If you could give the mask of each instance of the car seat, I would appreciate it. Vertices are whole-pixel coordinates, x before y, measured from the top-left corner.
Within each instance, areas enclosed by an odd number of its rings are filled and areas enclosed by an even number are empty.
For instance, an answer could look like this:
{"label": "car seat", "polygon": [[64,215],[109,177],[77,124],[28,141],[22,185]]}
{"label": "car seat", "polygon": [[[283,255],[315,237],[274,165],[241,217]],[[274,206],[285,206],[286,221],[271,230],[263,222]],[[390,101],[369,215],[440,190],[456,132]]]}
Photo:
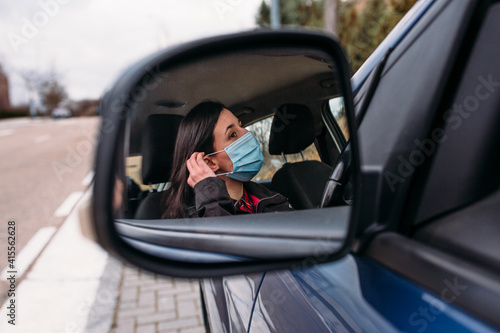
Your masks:
{"label": "car seat", "polygon": [[[286,162],[274,175],[271,182],[271,188],[287,197],[290,203],[294,209],[304,209],[318,207],[321,202],[323,190],[328,178],[332,172],[332,168],[326,164],[319,161],[305,161],[304,156],[302,151],[315,142],[315,131],[313,115],[307,106],[299,104],[283,104],[278,109],[273,119],[269,142],[269,152],[273,155],[281,155]],[[293,163],[287,163],[285,155],[301,153],[304,161]]]}
{"label": "car seat", "polygon": [[[172,167],[173,156],[178,129],[183,117],[179,115],[161,114],[153,114],[148,117],[146,123],[141,147],[142,157],[142,174],[143,184],[151,185],[158,184],[166,184],[169,179]],[[163,211],[161,204],[161,200],[163,195],[161,191],[152,190],[140,203],[135,215],[135,219],[160,219]]]}

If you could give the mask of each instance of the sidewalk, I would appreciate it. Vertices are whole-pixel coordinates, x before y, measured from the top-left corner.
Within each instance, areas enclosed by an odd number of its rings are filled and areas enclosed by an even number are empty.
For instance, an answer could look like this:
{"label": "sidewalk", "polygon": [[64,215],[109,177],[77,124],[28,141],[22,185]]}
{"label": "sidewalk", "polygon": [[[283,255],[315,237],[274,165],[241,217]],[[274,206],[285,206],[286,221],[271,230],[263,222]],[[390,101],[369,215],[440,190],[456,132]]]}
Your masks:
{"label": "sidewalk", "polygon": [[161,277],[126,265],[123,270],[122,282],[112,332],[119,333],[150,333],[163,332],[204,333],[205,331],[201,315],[200,292],[198,281],[194,281]]}
{"label": "sidewalk", "polygon": [[8,324],[7,307],[8,299],[0,310],[0,332],[52,333],[107,332],[129,332],[133,333],[154,332],[205,332],[201,315],[198,282],[193,281],[165,278],[126,266],[117,260],[111,257],[96,244],[83,236],[80,229],[77,210],[73,210],[39,257],[30,270],[16,287],[15,299],[16,309],[15,326]]}

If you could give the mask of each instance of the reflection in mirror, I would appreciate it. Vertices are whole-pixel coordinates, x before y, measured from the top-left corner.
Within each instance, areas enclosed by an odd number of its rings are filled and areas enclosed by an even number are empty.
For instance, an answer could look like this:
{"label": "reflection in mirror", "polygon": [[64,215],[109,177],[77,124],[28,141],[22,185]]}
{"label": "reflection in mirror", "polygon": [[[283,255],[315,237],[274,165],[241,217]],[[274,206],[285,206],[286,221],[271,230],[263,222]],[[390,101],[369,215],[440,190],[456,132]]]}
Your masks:
{"label": "reflection in mirror", "polygon": [[[325,186],[349,138],[348,127],[334,63],[327,54],[319,50],[279,47],[226,53],[172,66],[162,64],[148,71],[147,75],[130,94],[127,136],[128,144],[125,148],[125,172],[122,191],[115,190],[115,199],[123,209],[115,218],[142,220],[182,218],[185,223],[189,223],[189,218],[280,211],[298,211],[319,208]],[[181,261],[188,257],[197,262],[218,262],[217,254],[209,253],[209,257],[195,259],[193,253],[181,251],[174,255]],[[184,193],[182,207],[176,206],[173,214],[169,210],[175,193]],[[190,120],[184,120],[190,111],[204,101],[211,101],[198,108],[198,116]],[[179,169],[180,158],[190,144],[192,149],[185,156]],[[208,127],[212,134],[208,141],[205,135]],[[175,182],[184,178],[183,187]],[[231,260],[246,260],[234,255]],[[348,227],[344,222],[344,232],[336,231],[345,234]],[[133,239],[128,243],[140,247]],[[204,153],[197,158],[192,152]],[[348,204],[336,202],[335,206]],[[185,177],[178,176],[184,172]]]}
{"label": "reflection in mirror", "polygon": [[344,98],[341,96],[333,98],[329,101],[329,107],[332,114],[336,122],[340,128],[345,139],[347,142],[349,139],[349,132],[348,127],[347,116],[345,111]]}

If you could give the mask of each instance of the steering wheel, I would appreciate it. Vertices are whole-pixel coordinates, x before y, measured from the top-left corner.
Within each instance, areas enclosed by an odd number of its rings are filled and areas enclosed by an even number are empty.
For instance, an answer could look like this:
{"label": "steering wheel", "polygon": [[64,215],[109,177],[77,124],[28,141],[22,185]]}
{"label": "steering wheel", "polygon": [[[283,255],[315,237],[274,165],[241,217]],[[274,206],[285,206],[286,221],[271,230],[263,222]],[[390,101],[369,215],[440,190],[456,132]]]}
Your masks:
{"label": "steering wheel", "polygon": [[340,155],[335,164],[333,170],[328,179],[323,192],[320,208],[340,205],[351,204],[352,200],[352,192],[349,177],[352,158],[350,142],[348,143],[344,150]]}

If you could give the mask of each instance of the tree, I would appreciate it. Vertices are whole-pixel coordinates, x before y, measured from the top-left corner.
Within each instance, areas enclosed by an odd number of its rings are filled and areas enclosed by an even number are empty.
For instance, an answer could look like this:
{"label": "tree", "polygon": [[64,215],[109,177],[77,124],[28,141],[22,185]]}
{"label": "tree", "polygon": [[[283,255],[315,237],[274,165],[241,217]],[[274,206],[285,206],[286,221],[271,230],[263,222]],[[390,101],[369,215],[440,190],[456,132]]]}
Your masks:
{"label": "tree", "polygon": [[[280,9],[280,21],[282,25],[292,25],[307,26],[321,28],[323,27],[323,0],[281,0],[279,5]],[[257,24],[262,27],[270,27],[270,6],[263,0],[260,6],[256,19]]]}
{"label": "tree", "polygon": [[270,12],[270,6],[263,0],[259,8],[258,13],[256,19],[256,23],[261,27],[269,27],[270,25],[270,17],[271,13]]}
{"label": "tree", "polygon": [[402,18],[411,8],[416,2],[418,0],[389,0],[389,6],[392,8],[391,25],[394,26],[399,22]]}
{"label": "tree", "polygon": [[359,2],[352,1],[348,1],[343,5],[339,14],[340,18],[339,23],[339,38],[348,55],[351,65],[352,72],[355,72],[364,62],[391,30],[393,26],[390,24],[392,12],[387,6],[386,0],[367,0],[360,7]]}
{"label": "tree", "polygon": [[40,80],[38,87],[38,92],[41,102],[44,106],[49,116],[52,114],[53,110],[59,106],[59,104],[67,98],[67,94],[64,86],[59,83],[59,79],[57,73],[51,72],[44,78]]}
{"label": "tree", "polygon": [[[356,72],[359,68],[391,30],[414,4],[418,0],[347,0],[343,1],[335,0],[280,0],[280,9],[281,23],[285,25],[296,25],[318,27],[324,27],[329,31],[333,32],[335,24],[338,37],[347,54],[351,64],[352,71]],[[270,8],[266,2],[262,1],[256,20],[259,26],[270,26]],[[335,9],[331,9],[336,3],[338,16],[334,17]]]}
{"label": "tree", "polygon": [[411,7],[415,4],[416,0],[365,0],[362,9],[356,9],[356,2],[351,0],[345,3],[347,9],[343,17],[343,24],[339,29],[340,35],[340,39],[350,59],[352,71],[355,72],[373,52],[377,47],[385,38]]}

